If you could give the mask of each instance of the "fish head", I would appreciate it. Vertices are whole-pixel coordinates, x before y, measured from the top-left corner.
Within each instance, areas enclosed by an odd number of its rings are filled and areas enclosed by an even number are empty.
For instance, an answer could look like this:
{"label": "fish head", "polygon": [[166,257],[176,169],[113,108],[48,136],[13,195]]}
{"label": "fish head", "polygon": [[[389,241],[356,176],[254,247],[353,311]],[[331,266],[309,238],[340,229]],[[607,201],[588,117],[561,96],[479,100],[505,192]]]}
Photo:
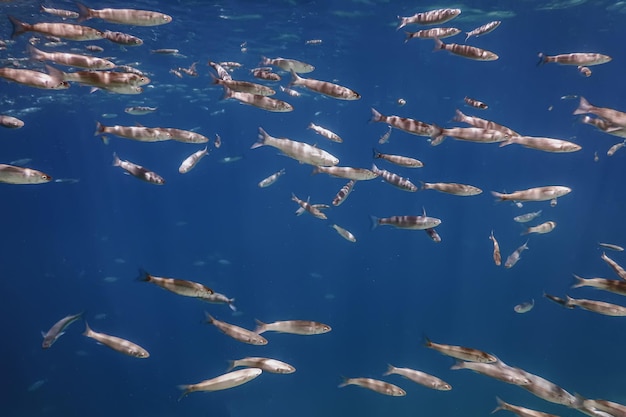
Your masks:
{"label": "fish head", "polygon": [[331,331],[332,330],[331,326],[325,324],[321,326],[320,327],[317,333],[320,334],[327,333]]}
{"label": "fish head", "polygon": [[142,76],[135,74],[133,74],[134,76],[130,78],[130,84],[136,86],[140,86],[148,84],[151,82],[150,78],[146,76]]}
{"label": "fish head", "polygon": [[70,86],[70,85],[67,81],[58,81],[60,82],[56,83],[49,88],[53,89],[58,90],[64,89],[68,89]]}
{"label": "fish head", "polygon": [[560,197],[570,193],[572,190],[571,188],[564,186],[556,186],[555,189],[555,196]]}
{"label": "fish head", "polygon": [[172,21],[172,17],[166,14],[161,14],[159,17],[160,24],[166,24],[171,22]]}
{"label": "fish head", "polygon": [[138,349],[132,348],[134,349],[129,350],[128,354],[131,356],[138,358],[147,358],[151,355],[146,350],[142,349]]}
{"label": "fish head", "polygon": [[441,224],[441,220],[437,218],[430,217],[426,217],[426,223],[428,226],[428,228],[432,228],[436,227]]}

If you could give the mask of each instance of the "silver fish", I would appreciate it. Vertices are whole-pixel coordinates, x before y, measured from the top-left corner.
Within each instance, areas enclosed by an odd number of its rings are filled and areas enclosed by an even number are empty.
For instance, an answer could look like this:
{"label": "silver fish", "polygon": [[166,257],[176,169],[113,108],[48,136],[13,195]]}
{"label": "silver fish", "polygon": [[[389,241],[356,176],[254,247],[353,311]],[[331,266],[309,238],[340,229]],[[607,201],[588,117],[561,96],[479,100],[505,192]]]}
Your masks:
{"label": "silver fish", "polygon": [[136,344],[128,340],[118,337],[96,332],[91,329],[85,321],[86,330],[82,335],[93,339],[110,348],[121,353],[137,358],[147,358],[150,356],[148,351]]}
{"label": "silver fish", "polygon": [[192,392],[203,391],[207,392],[223,390],[242,385],[261,375],[263,369],[257,368],[248,368],[226,373],[217,377],[194,384],[180,385],[179,387],[183,392],[179,400]]}
{"label": "silver fish", "polygon": [[354,385],[362,387],[385,395],[394,396],[405,396],[406,392],[401,388],[395,385],[382,381],[370,378],[344,378],[343,382],[338,387],[344,387],[348,385]]}
{"label": "silver fish", "polygon": [[42,346],[43,349],[47,349],[51,347],[56,341],[60,337],[65,333],[65,329],[70,325],[76,321],[82,319],[83,312],[73,315],[69,315],[61,319],[52,326],[48,332],[42,332],[43,339]]}

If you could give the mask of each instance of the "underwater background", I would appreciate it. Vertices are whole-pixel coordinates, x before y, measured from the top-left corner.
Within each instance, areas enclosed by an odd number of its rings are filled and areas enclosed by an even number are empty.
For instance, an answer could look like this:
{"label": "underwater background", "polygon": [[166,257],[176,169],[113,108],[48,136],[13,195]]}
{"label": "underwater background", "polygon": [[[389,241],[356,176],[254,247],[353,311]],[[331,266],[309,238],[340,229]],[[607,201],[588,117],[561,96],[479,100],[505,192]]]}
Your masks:
{"label": "underwater background", "polygon": [[[86,6],[157,10],[173,17],[172,23],[156,27],[122,26],[92,18],[84,25],[134,34],[144,40],[143,46],[125,47],[106,41],[77,42],[41,49],[85,53],[84,44],[102,45],[102,57],[143,70],[152,80],[141,95],[113,94],[74,84],[66,91],[45,91],[0,80],[0,113],[21,118],[24,128],[0,131],[0,162],[21,161],[62,181],[38,185],[0,184],[3,240],[0,251],[2,416],[321,416],[486,416],[496,407],[496,395],[509,402],[561,416],[581,415],[578,411],[545,401],[523,390],[465,370],[450,370],[454,360],[424,347],[425,336],[436,342],[474,347],[586,397],[626,403],[623,318],[564,308],[542,297],[543,293],[624,303],[622,296],[587,288],[571,289],[573,276],[617,278],[600,257],[599,241],[625,245],[624,150],[608,158],[606,150],[622,139],[601,132],[572,115],[582,95],[595,105],[626,111],[624,72],[625,3],[597,0],[437,3],[362,0],[358,1],[181,1],[91,2]],[[482,188],[480,196],[462,197],[426,190],[408,194],[376,179],[359,182],[343,205],[325,210],[330,221],[296,215],[291,195],[327,205],[347,180],[311,174],[312,169],[268,147],[252,149],[260,126],[272,135],[314,144],[339,157],[341,166],[371,168],[373,150],[418,158],[425,167],[411,170],[376,160],[377,165],[419,182],[458,182]],[[275,95],[295,106],[291,113],[273,113],[222,98],[222,88],[213,84],[207,60],[239,62],[232,78],[287,87],[291,75],[275,67],[283,80],[273,83],[254,79],[248,70],[258,66],[262,56],[298,59],[316,66],[307,76],[348,86],[362,95],[358,101],[337,100],[295,87],[302,96]],[[526,135],[565,139],[583,146],[579,153],[549,153],[512,145],[466,143],[449,138],[435,147],[427,139],[394,129],[386,145],[377,142],[389,127],[371,121],[371,109],[451,128],[456,109],[503,124]],[[423,29],[413,24],[397,31],[398,17],[439,8],[460,8],[463,13],[446,24],[466,32],[495,19],[503,22],[493,33],[469,39],[466,43],[498,53],[498,61],[478,62],[433,49],[433,40],[405,39],[404,30]],[[182,159],[205,146],[175,142],[141,143],[111,136],[108,145],[93,135],[98,121],[105,125],[170,127],[192,130],[211,138],[208,155],[187,175],[177,173]],[[225,373],[229,361],[247,356],[266,356],[286,361],[298,369],[291,375],[264,374],[244,386],[214,393],[194,393],[180,400],[178,385],[198,382]],[[205,311],[221,320],[253,330],[256,320],[314,320],[332,325],[331,333],[312,336],[267,333],[267,346],[243,345],[204,322]],[[94,330],[126,338],[150,350],[150,358],[143,360],[121,355],[81,335],[85,323],[77,322],[49,349],[41,349],[41,334],[64,316],[81,312]],[[153,275],[197,281],[235,299],[236,310],[173,294],[136,280],[142,267]],[[443,241],[434,243],[425,232],[370,226],[370,216],[421,215],[422,211],[443,221],[436,229]],[[545,185],[566,185],[574,190],[551,207],[549,202],[497,203],[489,191],[507,192]],[[551,55],[573,52],[599,52],[614,58],[584,78],[574,66],[537,65],[539,51]],[[11,39],[9,14],[29,23],[62,20],[40,12],[38,1],[1,2],[0,39]],[[432,373],[453,385],[449,392],[430,390],[394,375],[383,378],[388,363]],[[338,389],[342,376],[379,378],[403,387],[408,395],[397,399],[352,386]],[[26,59],[29,33],[17,37],[0,52],[1,65],[43,70],[43,64]],[[165,178],[163,187],[143,182],[112,166],[113,153],[149,168]],[[532,225],[552,219],[558,227],[550,234],[521,236],[524,226],[512,220],[517,215],[539,210],[543,213]],[[493,229],[504,258],[528,240],[529,249],[514,268],[495,267],[489,235]],[[341,135],[344,143],[333,143],[306,128],[312,121]],[[125,106],[158,106],[158,111],[141,117],[124,113]],[[178,78],[169,70],[188,66],[197,61],[198,76]],[[284,167],[286,174],[270,187],[260,188],[257,182]],[[335,223],[353,232],[358,242],[345,241],[329,225]],[[473,109],[464,104],[465,95],[488,103],[488,110]],[[525,314],[515,313],[513,306],[532,299],[536,306]],[[45,6],[76,10],[74,2],[56,1]],[[178,48],[176,56],[150,53],[157,48]],[[619,263],[626,262],[623,253],[606,252]],[[464,43],[462,34],[442,41]],[[217,133],[223,146],[211,146]]]}

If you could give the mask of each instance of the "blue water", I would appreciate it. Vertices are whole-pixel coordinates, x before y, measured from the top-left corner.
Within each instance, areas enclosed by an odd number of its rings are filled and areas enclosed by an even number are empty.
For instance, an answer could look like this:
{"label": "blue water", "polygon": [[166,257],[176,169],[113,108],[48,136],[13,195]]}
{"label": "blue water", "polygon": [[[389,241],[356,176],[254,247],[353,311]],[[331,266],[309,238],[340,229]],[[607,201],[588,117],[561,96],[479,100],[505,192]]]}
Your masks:
{"label": "blue water", "polygon": [[[519,388],[471,372],[449,370],[454,361],[422,346],[425,334],[436,342],[476,347],[581,395],[626,403],[623,319],[564,309],[542,297],[542,293],[625,303],[623,297],[586,288],[570,289],[573,274],[617,278],[601,259],[597,241],[625,244],[624,150],[608,158],[605,151],[620,140],[581,123],[572,114],[578,100],[560,100],[563,95],[582,95],[595,105],[624,110],[624,7],[609,1],[538,1],[423,4],[373,1],[281,2],[91,2],[89,7],[128,7],[161,11],[174,17],[171,24],[154,27],[121,26],[93,18],[84,25],[129,33],[144,39],[144,46],[123,48],[105,40],[39,48],[86,53],[84,44],[99,44],[116,64],[135,64],[153,80],[138,97],[95,92],[75,84],[66,91],[46,91],[0,81],[0,113],[21,117],[24,128],[0,132],[1,163],[30,158],[27,166],[73,182],[1,186],[3,244],[0,256],[2,415],[7,416],[346,416],[430,416],[487,415],[496,406],[496,395],[512,403],[563,416],[581,415],[577,411],[544,401]],[[329,203],[346,181],[322,175],[310,176],[311,169],[267,147],[251,150],[259,125],[272,135],[315,144],[339,157],[342,166],[371,167],[373,149],[420,158],[426,167],[412,170],[377,161],[378,166],[418,181],[471,183],[485,191],[476,197],[460,197],[429,191],[406,193],[379,181],[359,182],[345,204],[327,210],[329,223],[306,214],[297,218],[291,192],[314,203]],[[304,76],[340,83],[361,93],[360,101],[339,101],[300,89],[301,97],[276,94],[296,107],[292,113],[272,113],[222,98],[221,88],[211,85],[207,60],[241,62],[232,77],[255,82],[248,70],[258,66],[261,56],[293,58],[316,65],[315,71]],[[387,145],[377,144],[387,125],[369,122],[372,106],[387,115],[398,115],[444,126],[462,126],[452,121],[455,109],[503,124],[526,135],[561,138],[579,143],[584,149],[570,154],[546,153],[514,145],[503,147],[448,140],[434,148],[425,139],[394,129]],[[414,39],[405,44],[403,30],[396,31],[397,17],[441,7],[460,7],[463,14],[445,25],[468,31],[497,18],[503,22],[495,32],[467,42],[498,53],[500,60],[481,63],[434,50],[432,41]],[[140,143],[112,136],[108,146],[93,135],[96,123],[193,129],[223,142],[185,176],[176,170],[183,159],[204,146],[174,142]],[[296,366],[294,375],[264,374],[247,385],[216,393],[194,393],[178,402],[180,384],[194,383],[224,373],[230,359],[268,355]],[[256,320],[308,319],[330,324],[334,330],[318,337],[268,333],[268,346],[240,344],[203,322],[205,311],[224,321],[252,329]],[[81,312],[94,330],[130,339],[151,352],[145,361],[125,356],[81,335],[85,324],[77,322],[49,350],[41,350],[41,334],[64,316]],[[198,281],[235,299],[238,310],[181,297],[135,280],[141,267],[155,275]],[[519,263],[509,270],[494,266],[489,231],[494,230],[504,258],[527,240],[513,216],[542,209],[544,214],[532,224],[553,219],[558,224],[553,233],[531,237]],[[437,229],[443,241],[437,245],[423,232],[380,227],[370,231],[370,216],[419,215],[423,210],[443,221]],[[545,185],[567,185],[574,190],[551,208],[547,201],[523,204],[495,203],[490,191],[509,191]],[[594,67],[588,79],[571,66],[536,65],[537,53],[598,52],[611,55],[613,62]],[[395,375],[382,377],[388,363],[430,372],[453,385],[451,392],[432,391]],[[405,388],[408,396],[395,399],[356,387],[337,388],[342,376],[380,378]],[[163,175],[167,184],[158,187],[135,179],[112,165],[113,153]],[[39,12],[39,1],[2,2],[2,15],[13,15],[29,23],[61,20]],[[26,58],[27,33],[0,51],[2,66],[10,65],[9,58]],[[306,129],[311,121],[331,129],[345,140],[334,144]],[[198,62],[199,77],[178,79],[168,71]],[[159,107],[154,114],[134,117],[123,112],[130,104]],[[257,182],[284,167],[287,173],[269,188],[258,188]],[[330,220],[350,230],[358,240],[353,244],[334,233]],[[536,307],[527,314],[515,314],[512,306],[534,298]],[[484,112],[463,105],[465,95],[488,103]],[[181,57],[150,54],[155,48],[179,48]],[[11,24],[0,18],[0,38],[10,39]],[[57,1],[46,6],[75,10],[73,2]],[[41,69],[41,64],[20,60],[18,66]],[[269,86],[288,85],[289,74],[279,71],[284,80]],[[623,253],[610,252],[615,261],[626,263]],[[463,34],[443,41],[463,43]],[[308,39],[322,39],[320,45],[305,45]],[[243,157],[232,163],[219,162],[226,157]]]}

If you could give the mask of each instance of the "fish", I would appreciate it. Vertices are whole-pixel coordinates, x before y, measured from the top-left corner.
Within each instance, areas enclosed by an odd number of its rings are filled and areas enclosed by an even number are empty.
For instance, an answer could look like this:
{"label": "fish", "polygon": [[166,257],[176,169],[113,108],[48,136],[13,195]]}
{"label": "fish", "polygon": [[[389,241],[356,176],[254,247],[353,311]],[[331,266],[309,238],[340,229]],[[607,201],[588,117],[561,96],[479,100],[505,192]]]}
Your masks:
{"label": "fish", "polygon": [[337,143],[341,143],[343,142],[342,138],[335,133],[330,130],[317,125],[311,122],[308,127],[308,129],[311,129],[318,134],[332,141]]}
{"label": "fish", "polygon": [[513,218],[513,220],[519,223],[525,223],[530,221],[540,216],[543,210],[539,210],[539,211],[527,213],[525,214],[519,215]]}
{"label": "fish", "polygon": [[457,361],[456,364],[451,367],[452,370],[468,369],[480,374],[487,376],[506,383],[521,386],[529,384],[530,380],[523,375],[523,371],[518,368],[512,367],[499,360],[495,362],[490,363],[470,361]]}
{"label": "fish", "polygon": [[611,303],[600,301],[585,299],[576,299],[569,297],[571,296],[566,295],[566,300],[567,306],[572,306],[581,308],[585,310],[608,316],[616,316],[621,317],[626,316],[626,307],[619,305]]}
{"label": "fish", "polygon": [[140,126],[119,126],[121,125],[106,126],[96,121],[96,131],[94,132],[94,136],[98,135],[107,134],[142,142],[156,142],[170,140],[172,139],[172,134],[166,130],[161,128],[155,128]]}
{"label": "fish", "polygon": [[550,152],[563,153],[576,152],[583,148],[579,145],[572,142],[558,139],[542,137],[518,136],[514,136],[508,138],[501,142],[499,146],[502,147],[512,144],[518,144],[527,148]]}
{"label": "fish", "polygon": [[289,86],[303,86],[311,91],[312,91],[334,98],[342,100],[358,100],[362,97],[360,94],[353,90],[344,86],[329,82],[310,78],[302,78],[291,68],[292,79]]}
{"label": "fish", "polygon": [[296,370],[292,365],[275,359],[260,357],[247,357],[241,359],[229,361],[229,366],[228,371],[229,371],[237,367],[258,368],[264,371],[277,374],[290,374],[295,372]]}
{"label": "fish", "polygon": [[378,176],[380,176],[386,182],[404,191],[411,192],[416,192],[418,188],[407,178],[402,177],[396,174],[383,169],[379,169],[375,164],[372,164],[372,172]]}
{"label": "fish", "polygon": [[591,69],[585,66],[580,66],[580,64],[577,68],[580,74],[585,77],[588,77],[592,75],[592,73]]}
{"label": "fish", "polygon": [[82,319],[83,312],[73,315],[69,315],[63,318],[58,321],[46,332],[42,332],[43,340],[42,345],[42,349],[48,349],[64,334],[66,329],[73,323],[78,320]]}
{"label": "fish", "polygon": [[209,142],[209,138],[203,135],[193,131],[174,128],[158,128],[163,132],[169,135],[172,140],[174,140],[185,143],[192,143],[196,144]]}
{"label": "fish", "polygon": [[452,54],[478,61],[493,61],[499,59],[498,55],[493,52],[483,49],[466,45],[462,45],[453,43],[445,44],[438,38],[434,38],[435,46],[434,51],[446,50]]}
{"label": "fish", "polygon": [[227,304],[229,308],[233,311],[238,311],[234,304],[236,298],[230,298],[223,294],[214,292],[211,294],[207,294],[201,298],[203,301],[216,304]]}
{"label": "fish", "polygon": [[333,199],[332,204],[334,206],[338,206],[342,204],[347,198],[349,196],[353,189],[354,185],[356,182],[355,180],[350,180],[347,184],[342,187]]}
{"label": "fish", "polygon": [[390,116],[385,116],[372,107],[371,109],[372,115],[371,122],[383,122],[394,128],[405,131],[405,132],[419,136],[431,137],[435,130],[435,126],[421,121],[408,118],[399,117],[394,115]]}
{"label": "fish", "polygon": [[154,172],[147,169],[141,166],[126,160],[121,160],[115,152],[112,157],[114,157],[113,166],[117,166],[120,167],[131,175],[139,179],[155,185],[161,185],[165,184],[165,180],[160,176]]}
{"label": "fish", "polygon": [[469,32],[466,32],[466,36],[465,41],[466,43],[468,39],[473,36],[477,37],[482,35],[487,34],[495,30],[501,23],[501,21],[495,20],[497,21],[492,21],[477,28]]}
{"label": "fish", "polygon": [[581,95],[579,105],[573,113],[575,115],[590,113],[602,118],[613,126],[610,130],[618,130],[621,128],[626,128],[626,113],[609,108],[597,107],[593,105],[582,96]]}
{"label": "fish", "polygon": [[405,396],[406,392],[401,388],[395,385],[382,381],[370,378],[343,378],[343,382],[338,386],[341,388],[350,385],[354,385],[362,387],[385,395],[394,396]]}
{"label": "fish", "polygon": [[424,229],[424,230],[431,239],[433,241],[436,243],[440,243],[442,240],[440,236],[437,231],[433,228],[426,228],[428,229]]}
{"label": "fish", "polygon": [[626,270],[622,267],[616,262],[614,260],[607,256],[605,252],[603,252],[601,256],[601,259],[605,261],[622,280],[626,280]]}
{"label": "fish", "polygon": [[23,127],[25,122],[15,117],[10,116],[6,115],[0,115],[0,126],[7,128],[13,129],[17,129]]}
{"label": "fish", "polygon": [[622,280],[609,279],[605,278],[584,278],[577,275],[573,273],[575,281],[573,285],[572,283],[572,288],[589,287],[595,288],[601,290],[608,291],[613,293],[622,295],[626,295],[626,281]]}
{"label": "fish", "polygon": [[75,19],[79,17],[79,14],[76,12],[67,10],[51,8],[45,7],[44,5],[40,5],[40,11],[65,19],[69,18],[71,19]]}
{"label": "fish", "polygon": [[498,411],[503,410],[509,411],[514,413],[521,417],[558,417],[558,416],[530,409],[523,407],[510,404],[502,400],[498,396],[496,398],[498,405],[492,412],[492,414]]}
{"label": "fish", "polygon": [[504,264],[505,268],[512,268],[521,258],[521,253],[525,250],[529,249],[528,245],[528,241],[523,244],[523,245],[519,247],[512,253],[508,256]]}
{"label": "fish", "polygon": [[40,23],[30,24],[20,21],[14,17],[9,15],[8,17],[13,26],[12,38],[27,32],[35,32],[43,35],[54,36],[59,38],[77,41],[85,41],[101,39],[104,37],[103,32],[94,28],[80,25],[64,23]]}
{"label": "fish", "polygon": [[345,239],[353,243],[357,242],[356,241],[356,238],[352,233],[336,224],[332,224],[330,227],[337,231],[338,234]]}
{"label": "fish", "polygon": [[230,372],[211,379],[205,380],[195,384],[178,385],[183,392],[180,397],[179,400],[191,393],[201,391],[209,392],[223,390],[236,387],[244,384],[258,377],[262,373],[262,369],[258,368],[248,368]]}
{"label": "fish", "polygon": [[77,2],[77,6],[79,10],[79,22],[94,18],[98,18],[114,24],[122,24],[138,26],[156,26],[171,23],[172,17],[163,13],[152,11],[132,9],[116,9],[112,8],[98,9],[92,9],[87,7],[81,3]]}
{"label": "fish", "polygon": [[232,77],[228,71],[222,66],[218,63],[212,61],[208,61],[208,65],[210,65],[217,73],[219,78],[223,80],[232,80]]}
{"label": "fish", "polygon": [[626,405],[606,400],[598,399],[586,399],[582,397],[577,395],[577,397],[582,404],[586,408],[590,408],[599,410],[612,415],[616,417],[622,417],[626,416]]}
{"label": "fish", "polygon": [[292,105],[284,101],[269,97],[256,94],[234,91],[227,87],[223,87],[225,91],[223,99],[234,99],[244,104],[249,105],[272,112],[290,112],[294,109]]}
{"label": "fish", "polygon": [[570,193],[573,190],[569,187],[563,186],[544,186],[542,187],[537,187],[524,190],[516,191],[512,193],[500,193],[492,191],[492,195],[500,201],[540,201],[555,200]]}
{"label": "fish", "polygon": [[611,250],[620,252],[625,250],[624,249],[622,246],[621,246],[609,243],[606,243],[598,242],[598,246]]}
{"label": "fish", "polygon": [[285,174],[285,170],[284,168],[276,172],[265,178],[258,183],[259,188],[264,188],[269,186],[275,183],[281,176]]}
{"label": "fish", "polygon": [[521,385],[522,388],[547,401],[567,406],[574,409],[577,401],[574,396],[559,386],[537,375],[535,375],[526,371],[522,371],[523,375],[530,380],[530,384]]}
{"label": "fish", "polygon": [[392,126],[388,126],[388,131],[383,134],[379,139],[378,142],[379,144],[383,144],[388,142],[391,134],[392,128]]}
{"label": "fish", "polygon": [[108,40],[115,43],[128,46],[139,46],[143,44],[143,40],[135,36],[128,34],[120,32],[113,32],[108,30],[103,32],[103,37]]}
{"label": "fish", "polygon": [[69,88],[70,84],[57,76],[56,75],[25,69],[11,68],[5,67],[0,69],[0,77],[13,82],[31,87],[49,90],[61,90]]}
{"label": "fish", "polygon": [[610,147],[607,152],[607,156],[612,156],[620,149],[625,146],[626,146],[626,141],[625,141],[618,143]]}
{"label": "fish", "polygon": [[521,235],[525,235],[533,233],[542,234],[548,233],[552,231],[556,226],[556,222],[552,221],[548,221],[536,226],[528,227],[525,231],[521,233]]}
{"label": "fish", "polygon": [[49,65],[45,65],[47,71],[54,77],[64,81],[77,82],[82,84],[104,89],[111,89],[113,92],[116,87],[141,86],[148,84],[151,80],[147,76],[129,72],[101,71],[88,71],[64,72]]}
{"label": "fish", "polygon": [[341,178],[355,180],[360,181],[371,180],[378,177],[378,174],[372,170],[367,169],[363,168],[345,167],[333,166],[317,166],[312,170],[312,175],[324,173],[336,178]]}
{"label": "fish", "polygon": [[549,63],[556,63],[562,65],[589,66],[603,64],[613,60],[610,56],[598,53],[572,53],[550,56],[543,53],[538,53],[539,61],[538,65]]}
{"label": "fish", "polygon": [[333,155],[323,150],[311,145],[285,138],[276,138],[271,136],[260,127],[259,128],[258,141],[253,144],[251,150],[263,146],[270,146],[276,148],[286,155],[300,162],[316,166],[333,166],[339,164],[339,159]]}
{"label": "fish", "polygon": [[483,351],[473,348],[451,345],[434,343],[426,337],[425,340],[424,345],[428,348],[438,351],[438,352],[451,357],[465,361],[473,362],[490,363],[496,362],[498,360],[495,356]]}
{"label": "fish", "polygon": [[139,272],[138,281],[152,283],[166,290],[178,295],[205,300],[215,293],[211,288],[196,282],[173,278],[158,277],[150,274],[146,271],[140,268]]}
{"label": "fish", "polygon": [[547,298],[557,304],[561,305],[561,306],[566,308],[573,309],[574,307],[568,305],[566,300],[556,296],[548,294],[544,292],[543,295],[546,299]]}
{"label": "fish", "polygon": [[439,9],[418,13],[414,15],[406,17],[397,16],[400,21],[400,23],[397,30],[409,24],[414,24],[431,25],[444,23],[454,18],[460,14],[461,10],[457,8],[453,9],[445,8],[447,9]]}
{"label": "fish", "polygon": [[416,383],[432,389],[443,391],[448,391],[452,389],[452,386],[439,378],[421,371],[408,368],[398,368],[389,364],[387,371],[382,375],[386,376],[394,374],[402,376]]}
{"label": "fish", "polygon": [[299,97],[301,94],[297,91],[286,87],[280,86],[280,90],[285,93],[293,97]]}
{"label": "fish", "polygon": [[92,69],[110,69],[115,68],[116,64],[109,60],[97,57],[72,53],[56,52],[46,52],[35,48],[32,44],[28,44],[27,49],[32,59],[39,61],[50,61],[62,65],[81,68]]}
{"label": "fish", "polygon": [[482,193],[482,190],[480,188],[470,185],[454,183],[433,183],[421,182],[421,190],[436,190],[444,193],[451,194],[459,196],[472,196],[477,195]]}
{"label": "fish", "polygon": [[453,137],[454,139],[478,143],[492,143],[503,142],[509,139],[508,135],[498,130],[487,129],[478,127],[460,128],[441,128],[435,125],[434,130],[431,136],[431,145],[434,146],[438,145],[448,136]]}
{"label": "fish", "polygon": [[394,216],[386,218],[378,218],[374,216],[370,216],[371,222],[371,229],[375,229],[378,225],[387,225],[395,227],[395,228],[411,230],[425,230],[430,228],[434,228],[441,224],[441,220],[437,218],[426,216]]}
{"label": "fish", "polygon": [[297,73],[308,73],[313,72],[315,68],[313,65],[300,61],[292,59],[282,58],[281,57],[273,58],[262,57],[261,65],[266,66],[275,66],[280,68],[285,71],[293,71]]}
{"label": "fish", "polygon": [[206,322],[218,328],[220,331],[234,339],[241,342],[254,345],[265,345],[269,342],[257,333],[238,326],[221,321],[218,320],[209,314],[205,312]]}
{"label": "fish", "polygon": [[488,109],[488,105],[485,103],[481,101],[465,96],[464,98],[464,102],[469,106],[476,108],[486,110],[484,109]]}
{"label": "fish", "polygon": [[271,71],[272,70],[267,70],[259,68],[257,68],[250,71],[255,78],[257,78],[269,81],[279,81],[282,79],[280,75]]}
{"label": "fish", "polygon": [[521,314],[526,313],[533,309],[534,305],[534,299],[533,299],[529,302],[524,302],[519,304],[514,307],[514,311]]}
{"label": "fish", "polygon": [[179,53],[179,49],[173,48],[160,48],[158,49],[154,49],[149,51],[154,54],[170,55],[174,55]]}
{"label": "fish", "polygon": [[397,165],[408,168],[420,168],[424,166],[422,162],[416,159],[404,156],[399,155],[385,154],[373,149],[373,157],[376,159],[382,159]]}
{"label": "fish", "polygon": [[416,31],[417,32],[405,32],[406,36],[405,43],[412,39],[416,38],[421,39],[432,39],[437,38],[442,39],[454,36],[460,33],[461,31],[460,29],[452,27],[437,27],[439,28],[434,28]]}
{"label": "fish", "polygon": [[304,320],[297,320],[277,321],[270,323],[265,323],[255,319],[257,326],[254,333],[260,334],[269,331],[299,335],[315,335],[327,333],[332,330],[331,326],[319,322]]}
{"label": "fish", "polygon": [[179,168],[179,173],[183,174],[187,173],[194,168],[201,159],[208,154],[208,145],[203,149],[195,152],[186,158],[181,164]]}
{"label": "fish", "polygon": [[52,177],[45,173],[34,169],[4,164],[0,164],[0,183],[17,184],[39,184],[51,182]]}
{"label": "fish", "polygon": [[125,113],[133,115],[144,115],[149,114],[154,112],[158,109],[157,107],[139,106],[133,106],[125,108]]}
{"label": "fish", "polygon": [[93,331],[85,320],[85,330],[83,334],[85,336],[91,338],[104,345],[114,350],[132,357],[144,359],[150,356],[149,352],[142,347],[128,340],[118,337]]}
{"label": "fish", "polygon": [[490,130],[496,130],[501,132],[510,137],[517,136],[520,134],[507,127],[494,122],[473,116],[468,116],[463,113],[457,109],[455,114],[454,121],[462,122],[468,124],[472,126]]}
{"label": "fish", "polygon": [[259,84],[246,81],[232,80],[224,80],[213,76],[213,84],[220,85],[231,90],[235,92],[239,92],[263,96],[271,96],[277,93],[276,91],[266,86]]}
{"label": "fish", "polygon": [[493,243],[493,256],[494,262],[496,266],[500,266],[501,264],[501,255],[499,245],[494,235],[493,230],[492,230],[490,235],[489,238]]}
{"label": "fish", "polygon": [[[327,216],[318,208],[316,206],[309,203],[309,199],[306,201],[299,199],[296,195],[292,193],[292,201],[296,202],[300,206],[302,210],[308,212],[313,216],[319,219],[326,220]],[[300,215],[300,210],[295,213]]]}

